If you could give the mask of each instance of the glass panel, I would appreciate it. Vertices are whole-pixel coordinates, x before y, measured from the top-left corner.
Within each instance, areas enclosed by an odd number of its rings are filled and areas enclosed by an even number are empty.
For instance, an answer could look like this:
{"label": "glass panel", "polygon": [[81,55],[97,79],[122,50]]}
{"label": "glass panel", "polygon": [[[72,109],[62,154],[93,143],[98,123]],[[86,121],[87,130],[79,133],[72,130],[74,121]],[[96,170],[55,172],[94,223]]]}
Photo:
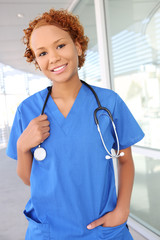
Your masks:
{"label": "glass panel", "polygon": [[83,67],[79,71],[79,77],[87,82],[95,85],[99,85],[100,80],[101,82],[100,66],[98,48],[97,44],[97,40],[96,25],[95,16],[94,1],[90,0],[83,0],[79,2],[79,3],[76,7],[73,12],[74,14],[79,16],[80,21],[84,28],[85,33],[89,38],[89,42],[87,54],[85,63]]}
{"label": "glass panel", "polygon": [[48,85],[49,87],[52,83],[49,79],[43,76],[42,76],[31,74],[28,73],[27,75],[28,83],[29,93],[30,95],[34,94],[34,93],[39,91],[47,87]]}
{"label": "glass panel", "polygon": [[[129,107],[145,133],[145,138],[137,144],[148,148],[154,148],[160,150],[160,136],[159,132],[160,124],[160,29],[160,1],[156,0],[151,1],[131,0],[128,1],[124,0],[105,0],[105,6],[107,27],[107,31],[109,46],[110,62],[112,81],[115,91],[119,93]],[[160,180],[160,159],[156,159],[141,155],[134,154],[135,164],[135,181],[131,203],[131,216],[151,230],[160,235],[160,226],[159,222],[160,210],[159,206],[160,198],[159,184]]]}
{"label": "glass panel", "polygon": [[0,64],[0,94],[4,93],[4,84],[3,71],[3,67],[1,63]]}
{"label": "glass panel", "polygon": [[26,81],[25,74],[22,72],[12,68],[12,67],[3,65],[3,75],[5,87],[5,93],[8,94],[24,94],[26,90]]}
{"label": "glass panel", "polygon": [[160,189],[159,185],[160,179],[160,158],[156,159],[140,155],[134,154],[135,170],[136,170],[134,186],[132,195],[131,206],[131,216],[134,218],[146,227],[148,228],[159,235],[160,235],[160,206],[159,208],[160,200]]}
{"label": "glass panel", "polygon": [[5,104],[6,102],[5,95],[1,95],[0,93],[0,149],[6,147],[8,132],[8,124],[7,119],[8,121],[7,117],[6,104]]}
{"label": "glass panel", "polygon": [[138,145],[160,149],[160,134],[157,134],[157,130],[160,125],[160,29],[160,3],[158,0],[150,1],[132,0],[128,1],[124,0],[106,0],[107,26],[109,39],[111,66],[111,74],[115,89],[125,101],[143,129],[146,135],[143,141],[142,140]]}
{"label": "glass panel", "polygon": [[23,72],[6,65],[0,63],[0,117],[0,149],[4,148],[6,147],[9,135],[10,128],[12,124],[15,114],[17,108],[20,103],[26,98],[30,95],[43,89],[50,85],[51,85],[50,81],[46,78],[39,75],[36,75]]}
{"label": "glass panel", "polygon": [[16,110],[18,106],[24,99],[28,97],[28,95],[27,94],[23,95],[20,95],[16,94],[14,95],[7,95],[5,96],[6,100],[5,107],[6,105],[7,115],[7,121],[10,128],[12,125]]}

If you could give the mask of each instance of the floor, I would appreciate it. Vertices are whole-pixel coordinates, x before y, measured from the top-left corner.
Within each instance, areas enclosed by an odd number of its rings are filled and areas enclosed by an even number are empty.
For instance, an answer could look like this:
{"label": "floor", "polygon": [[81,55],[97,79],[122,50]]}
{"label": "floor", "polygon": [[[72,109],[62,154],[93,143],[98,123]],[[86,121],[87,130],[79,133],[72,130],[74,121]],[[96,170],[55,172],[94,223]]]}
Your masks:
{"label": "floor", "polygon": [[0,221],[0,239],[3,240],[20,240],[24,239],[25,233],[27,226],[27,221],[26,221],[24,216],[23,215],[23,211],[28,198],[30,193],[30,191],[29,187],[25,186],[17,176],[16,173],[16,161],[9,158],[5,156],[5,150],[0,150],[0,210],[1,214]]}
{"label": "floor", "polygon": [[[1,150],[0,151],[0,210],[1,214],[0,221],[0,239],[3,240],[23,240],[25,235],[25,233],[27,226],[27,222],[23,214],[23,211],[30,194],[30,189],[29,187],[24,185],[22,181],[17,177],[16,172],[16,161],[14,160],[9,159],[5,154],[5,149]],[[145,238],[144,238],[131,229],[130,230],[134,239],[135,240],[145,240]]]}

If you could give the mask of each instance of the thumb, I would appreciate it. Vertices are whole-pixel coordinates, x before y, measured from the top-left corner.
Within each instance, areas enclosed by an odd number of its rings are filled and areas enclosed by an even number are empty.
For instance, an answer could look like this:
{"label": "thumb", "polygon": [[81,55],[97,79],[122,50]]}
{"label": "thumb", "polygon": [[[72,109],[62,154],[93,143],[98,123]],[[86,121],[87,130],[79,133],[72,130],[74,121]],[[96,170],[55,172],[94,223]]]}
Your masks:
{"label": "thumb", "polygon": [[102,217],[98,219],[89,224],[87,227],[89,230],[101,225],[104,223],[104,217]]}

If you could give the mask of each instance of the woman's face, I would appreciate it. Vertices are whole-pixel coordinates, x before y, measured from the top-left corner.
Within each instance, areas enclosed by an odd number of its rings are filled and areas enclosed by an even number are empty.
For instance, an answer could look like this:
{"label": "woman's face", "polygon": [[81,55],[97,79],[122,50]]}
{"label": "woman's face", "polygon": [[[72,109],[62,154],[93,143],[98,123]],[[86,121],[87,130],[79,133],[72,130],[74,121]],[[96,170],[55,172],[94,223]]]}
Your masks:
{"label": "woman's face", "polygon": [[64,82],[78,77],[78,58],[82,53],[81,47],[78,42],[74,43],[68,32],[65,31],[53,25],[46,25],[38,28],[33,31],[30,40],[30,44],[31,48],[35,55],[38,64],[41,70],[44,74],[46,76],[51,80],[57,82]]}

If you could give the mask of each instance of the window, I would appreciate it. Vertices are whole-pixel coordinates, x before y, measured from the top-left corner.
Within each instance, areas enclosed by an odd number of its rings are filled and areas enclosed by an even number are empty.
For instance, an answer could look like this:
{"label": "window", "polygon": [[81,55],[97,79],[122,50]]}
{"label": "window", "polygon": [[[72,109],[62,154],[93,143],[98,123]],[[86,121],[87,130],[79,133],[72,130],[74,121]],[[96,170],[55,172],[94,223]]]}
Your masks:
{"label": "window", "polygon": [[76,7],[73,12],[76,15],[78,15],[81,23],[84,27],[85,35],[89,36],[89,44],[85,63],[81,70],[79,71],[79,75],[80,79],[84,80],[89,83],[96,85],[99,85],[100,81],[101,81],[100,68],[99,56],[97,43],[96,24],[95,18],[94,1],[90,0],[86,0],[88,1],[80,1],[78,5],[76,5]]}
{"label": "window", "polygon": [[141,223],[149,229],[154,232],[158,235],[160,235],[160,226],[159,222],[160,210],[159,206],[160,200],[159,182],[160,178],[160,160],[155,157],[144,156],[144,155],[135,153],[134,156],[135,168],[136,172],[131,203],[131,217],[132,217],[136,220]]}
{"label": "window", "polygon": [[[129,107],[145,133],[145,138],[137,145],[143,149],[143,153],[141,154],[134,153],[135,166],[136,172],[135,181],[131,204],[131,216],[155,233],[160,235],[160,227],[159,222],[160,210],[159,206],[160,198],[160,192],[157,188],[160,181],[160,136],[159,132],[160,124],[160,29],[160,2],[156,0],[152,1],[148,1],[132,0],[128,1],[124,0],[105,0],[105,6],[107,29],[110,57],[111,74],[113,84],[115,91],[119,93]],[[149,156],[155,151],[159,152],[159,156],[153,157]]]}
{"label": "window", "polygon": [[2,64],[0,64],[0,117],[1,115],[0,122],[0,149],[5,148],[7,144],[8,139],[10,130],[16,110],[19,104],[26,98],[30,95],[44,88],[50,84],[49,80],[43,77],[36,75],[23,72],[15,69],[9,66]]}

